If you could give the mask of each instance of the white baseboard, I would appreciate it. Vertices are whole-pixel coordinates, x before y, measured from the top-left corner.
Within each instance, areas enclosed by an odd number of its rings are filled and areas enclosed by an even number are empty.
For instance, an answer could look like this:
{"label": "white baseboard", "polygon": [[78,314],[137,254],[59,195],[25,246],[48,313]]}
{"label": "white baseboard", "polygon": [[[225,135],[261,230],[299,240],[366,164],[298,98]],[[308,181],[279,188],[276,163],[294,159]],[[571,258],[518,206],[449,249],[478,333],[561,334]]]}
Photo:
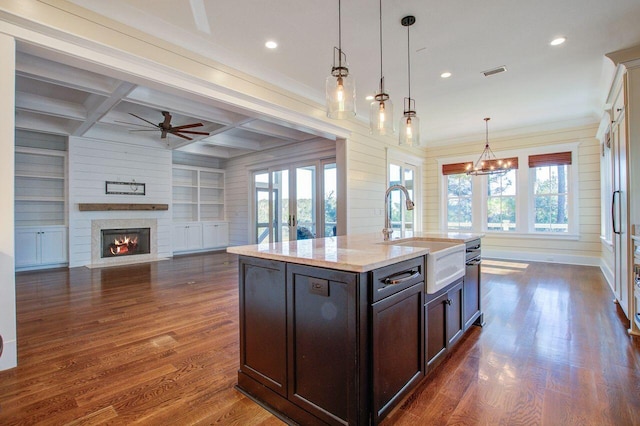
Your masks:
{"label": "white baseboard", "polygon": [[614,276],[613,272],[608,264],[601,257],[600,262],[600,268],[609,286],[609,287],[613,289],[614,285]]}
{"label": "white baseboard", "polygon": [[601,257],[581,256],[551,253],[542,253],[515,251],[506,251],[487,249],[483,247],[482,250],[482,258],[489,258],[520,261],[528,261],[554,263],[602,267]]}

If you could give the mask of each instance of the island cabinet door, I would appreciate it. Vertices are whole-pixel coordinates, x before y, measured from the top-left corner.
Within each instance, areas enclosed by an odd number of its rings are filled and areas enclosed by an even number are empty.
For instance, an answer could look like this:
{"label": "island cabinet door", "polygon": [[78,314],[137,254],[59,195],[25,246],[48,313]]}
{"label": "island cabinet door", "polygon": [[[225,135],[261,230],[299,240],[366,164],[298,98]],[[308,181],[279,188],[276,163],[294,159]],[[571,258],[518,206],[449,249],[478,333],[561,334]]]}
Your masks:
{"label": "island cabinet door", "polygon": [[372,349],[371,353],[373,365],[373,423],[378,424],[413,387],[424,377],[423,330],[423,297],[424,281],[412,286],[372,304]]}
{"label": "island cabinet door", "polygon": [[448,297],[447,308],[448,310],[446,319],[447,329],[447,348],[450,348],[462,337],[464,325],[463,312],[463,281],[461,280],[448,291]]}
{"label": "island cabinet door", "polygon": [[[357,355],[358,296],[359,274],[350,273],[294,264],[287,264],[289,306],[288,310],[289,368],[289,400],[327,424],[362,424],[359,411],[362,407],[357,388],[358,382],[359,361]],[[366,295],[362,295],[361,299],[366,300]]]}
{"label": "island cabinet door", "polygon": [[287,395],[286,367],[286,320],[286,288],[285,263],[261,259],[240,257],[239,266],[240,349],[240,372],[250,377],[284,397]]}
{"label": "island cabinet door", "polygon": [[426,321],[426,358],[427,370],[431,369],[443,358],[446,353],[448,339],[447,338],[446,328],[447,310],[449,298],[447,292],[440,296],[431,300],[425,305]]}
{"label": "island cabinet door", "polygon": [[467,330],[478,318],[481,314],[481,304],[480,259],[466,265],[466,271],[464,279],[464,289],[463,293],[464,297],[464,329]]}

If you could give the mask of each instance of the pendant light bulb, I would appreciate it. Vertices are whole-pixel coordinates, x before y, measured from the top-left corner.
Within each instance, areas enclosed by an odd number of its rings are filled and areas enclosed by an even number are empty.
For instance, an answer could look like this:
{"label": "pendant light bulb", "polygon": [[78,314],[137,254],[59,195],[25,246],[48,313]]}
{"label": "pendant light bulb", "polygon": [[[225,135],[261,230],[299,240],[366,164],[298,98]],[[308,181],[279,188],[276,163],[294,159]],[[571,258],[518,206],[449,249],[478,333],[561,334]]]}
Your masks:
{"label": "pendant light bulb", "polygon": [[415,147],[420,146],[420,136],[419,119],[416,114],[415,107],[415,100],[411,96],[411,78],[410,55],[410,48],[409,27],[414,24],[416,20],[412,15],[403,17],[400,23],[407,28],[407,41],[408,75],[408,89],[409,97],[404,99],[404,111],[403,116],[400,121],[399,144],[403,146],[410,146]]}
{"label": "pendant light bulb", "polygon": [[331,75],[327,77],[325,85],[327,116],[334,119],[346,119],[356,115],[356,97],[355,80],[349,73],[346,55],[341,48],[341,2],[338,0],[339,42],[338,47],[334,47],[334,54],[333,65],[331,71]]}
{"label": "pendant light bulb", "polygon": [[374,101],[371,102],[370,107],[370,133],[378,135],[391,135],[394,133],[393,112],[393,105],[388,94],[384,91],[383,63],[382,46],[382,1],[380,0],[379,4],[380,16],[379,24],[380,32],[380,84],[379,91],[374,97]]}

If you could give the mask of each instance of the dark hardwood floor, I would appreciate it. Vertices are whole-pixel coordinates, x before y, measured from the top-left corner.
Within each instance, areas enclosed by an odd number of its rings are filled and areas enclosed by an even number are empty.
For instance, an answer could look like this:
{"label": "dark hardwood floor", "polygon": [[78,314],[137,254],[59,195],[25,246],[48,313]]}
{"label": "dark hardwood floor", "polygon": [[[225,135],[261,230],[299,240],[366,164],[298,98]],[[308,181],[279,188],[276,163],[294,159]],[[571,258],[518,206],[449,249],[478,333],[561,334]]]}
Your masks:
{"label": "dark hardwood floor", "polygon": [[[18,368],[0,372],[0,425],[28,424],[75,425],[114,424],[190,425],[194,424],[279,425],[283,423],[234,389],[238,360],[237,257],[223,253],[182,257],[143,265],[97,269],[77,268],[17,274]],[[630,338],[607,286],[598,268],[535,263],[487,261],[483,263],[483,298],[486,326],[472,330],[448,359],[384,421],[384,425],[503,425],[640,425],[640,344]]]}

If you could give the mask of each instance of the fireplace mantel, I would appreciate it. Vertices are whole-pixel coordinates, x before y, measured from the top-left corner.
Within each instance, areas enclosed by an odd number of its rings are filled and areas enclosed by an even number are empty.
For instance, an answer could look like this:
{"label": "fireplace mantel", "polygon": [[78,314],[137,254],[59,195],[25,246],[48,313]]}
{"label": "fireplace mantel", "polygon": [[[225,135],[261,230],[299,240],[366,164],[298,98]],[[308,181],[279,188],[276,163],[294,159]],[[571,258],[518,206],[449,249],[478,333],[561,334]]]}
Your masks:
{"label": "fireplace mantel", "polygon": [[168,204],[152,204],[130,203],[79,203],[78,206],[80,211],[116,211],[114,210],[123,211],[155,211],[168,210]]}

